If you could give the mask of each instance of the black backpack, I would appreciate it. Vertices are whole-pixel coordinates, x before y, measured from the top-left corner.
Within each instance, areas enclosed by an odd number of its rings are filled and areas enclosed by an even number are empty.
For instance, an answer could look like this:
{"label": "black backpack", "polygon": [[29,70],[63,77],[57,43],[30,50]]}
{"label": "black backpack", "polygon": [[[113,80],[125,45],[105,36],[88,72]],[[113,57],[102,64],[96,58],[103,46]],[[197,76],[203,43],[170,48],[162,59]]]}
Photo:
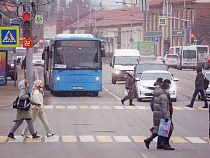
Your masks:
{"label": "black backpack", "polygon": [[204,78],[204,90],[207,90],[209,84],[209,80],[205,77]]}

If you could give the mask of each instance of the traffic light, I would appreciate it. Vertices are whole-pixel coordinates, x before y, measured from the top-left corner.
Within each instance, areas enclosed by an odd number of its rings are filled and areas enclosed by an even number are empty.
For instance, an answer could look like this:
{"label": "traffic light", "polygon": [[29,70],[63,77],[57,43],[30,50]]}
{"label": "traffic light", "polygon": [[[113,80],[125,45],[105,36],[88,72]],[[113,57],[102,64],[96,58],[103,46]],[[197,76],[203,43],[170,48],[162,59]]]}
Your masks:
{"label": "traffic light", "polygon": [[29,48],[27,47],[32,47],[32,38],[31,40],[32,34],[32,26],[31,15],[30,13],[26,11],[26,12],[23,13],[22,18],[22,38],[24,38],[23,43],[23,47]]}
{"label": "traffic light", "polygon": [[194,34],[191,34],[191,45],[194,45]]}

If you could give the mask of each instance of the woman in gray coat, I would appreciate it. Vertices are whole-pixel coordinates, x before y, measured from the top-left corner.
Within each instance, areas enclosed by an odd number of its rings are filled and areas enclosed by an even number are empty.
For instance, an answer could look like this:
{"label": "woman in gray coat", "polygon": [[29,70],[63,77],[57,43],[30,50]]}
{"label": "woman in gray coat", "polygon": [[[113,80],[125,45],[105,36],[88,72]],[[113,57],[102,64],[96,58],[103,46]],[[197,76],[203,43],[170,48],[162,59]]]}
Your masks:
{"label": "woman in gray coat", "polygon": [[[25,119],[28,125],[29,129],[29,130],[32,135],[33,139],[39,138],[42,137],[37,135],[37,132],[34,131],[34,128],[32,120],[31,110],[30,109],[27,111],[19,109],[17,109],[17,113],[16,118],[14,121],[15,123],[12,128],[9,134],[8,135],[9,138],[15,139],[14,134],[14,133],[23,122]],[[35,102],[33,102],[30,98],[30,94],[28,89],[29,85],[29,84],[28,80],[24,79],[25,80],[20,81],[18,85],[19,93],[19,98],[20,100],[24,100],[28,98],[30,100],[31,104],[39,106],[41,106]]]}
{"label": "woman in gray coat", "polygon": [[124,106],[124,100],[125,102],[128,98],[129,100],[129,105],[134,105],[132,102],[132,101],[135,97],[134,90],[134,85],[135,81],[134,74],[131,70],[128,74],[126,81],[125,88],[126,93],[127,93],[125,97],[122,99],[121,98],[121,102]]}
{"label": "woman in gray coat", "polygon": [[[170,118],[169,105],[169,101],[167,95],[167,93],[170,87],[168,83],[163,82],[160,88],[155,89],[154,94],[154,99],[153,116],[153,121],[154,127],[152,135],[148,138],[144,140],[145,144],[145,145],[149,150],[149,145],[153,139],[157,136],[158,136],[158,132],[159,124],[161,119],[165,119],[166,121],[167,122]],[[169,141],[171,134],[172,134],[173,126],[172,126],[170,131],[169,133],[169,137],[164,137],[163,141],[162,146],[157,146],[157,149],[174,150],[176,150],[170,146]]]}

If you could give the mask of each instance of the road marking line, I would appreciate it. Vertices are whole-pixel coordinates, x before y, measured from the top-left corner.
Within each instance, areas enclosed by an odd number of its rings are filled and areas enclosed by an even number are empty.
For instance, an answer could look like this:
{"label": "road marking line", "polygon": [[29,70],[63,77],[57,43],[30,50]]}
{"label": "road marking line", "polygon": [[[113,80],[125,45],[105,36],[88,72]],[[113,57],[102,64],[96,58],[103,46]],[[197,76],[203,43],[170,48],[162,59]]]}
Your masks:
{"label": "road marking line", "polygon": [[82,135],[84,136],[79,136],[81,142],[95,142],[95,140],[93,136],[87,135]]}
{"label": "road marking line", "polygon": [[106,109],[114,109],[110,106],[104,106],[101,108]]}
{"label": "road marking line", "polygon": [[62,136],[62,141],[65,142],[77,142],[77,137],[73,135],[64,135],[66,136]]}
{"label": "road marking line", "polygon": [[185,137],[186,139],[193,143],[207,143],[207,142],[198,137]]}
{"label": "road marking line", "polygon": [[16,139],[12,139],[10,138],[8,142],[23,142],[24,141],[24,137],[20,136],[15,136]]}
{"label": "road marking line", "polygon": [[114,136],[115,141],[118,142],[124,143],[125,142],[132,142],[129,138],[128,136]]}
{"label": "road marking line", "polygon": [[136,108],[141,110],[148,109],[147,107],[143,106],[136,106]]}
{"label": "road marking line", "polygon": [[53,135],[55,136],[49,137],[45,136],[45,142],[59,142],[59,136],[57,135]]}
{"label": "road marking line", "polygon": [[79,106],[80,109],[84,110],[85,109],[89,109],[89,107],[87,106]]}
{"label": "road marking line", "polygon": [[96,137],[99,143],[100,142],[113,142],[112,138],[110,137],[112,136],[96,136]]}
{"label": "road marking line", "polygon": [[78,109],[78,107],[76,106],[67,106],[67,109]]}
{"label": "road marking line", "polygon": [[136,107],[134,106],[123,106],[127,109],[132,110],[136,109]]}
{"label": "road marking line", "polygon": [[44,109],[53,109],[54,108],[53,105],[48,105],[44,106]]}
{"label": "road marking line", "polygon": [[109,95],[110,94],[119,100],[121,100],[119,97],[112,93],[108,91]]}
{"label": "road marking line", "polygon": [[96,110],[101,109],[100,106],[90,106],[91,109]]}
{"label": "road marking line", "polygon": [[113,105],[114,109],[120,110],[121,109],[126,109],[122,106],[114,106]]}
{"label": "road marking line", "polygon": [[0,142],[5,142],[6,141],[8,137],[6,136],[0,136]]}
{"label": "road marking line", "polygon": [[184,108],[180,107],[174,107],[173,105],[173,109],[178,110],[186,110]]}
{"label": "road marking line", "polygon": [[206,110],[207,112],[208,108],[197,107],[197,109],[202,110]]}
{"label": "road marking line", "polygon": [[171,137],[170,140],[171,141],[175,143],[187,143],[189,142],[181,137]]}
{"label": "road marking line", "polygon": [[134,142],[144,142],[144,138],[145,139],[147,138],[144,136],[131,136],[131,138],[132,138]]}
{"label": "road marking line", "polygon": [[26,138],[26,142],[41,142],[42,141],[40,137],[40,139],[32,139],[32,137],[28,138]]}
{"label": "road marking line", "polygon": [[65,109],[65,106],[55,106],[56,109],[61,110]]}
{"label": "road marking line", "polygon": [[184,109],[189,110],[196,110],[196,109],[188,107],[183,107]]}
{"label": "road marking line", "polygon": [[203,137],[203,139],[208,140],[206,141],[210,142],[210,138],[208,137]]}

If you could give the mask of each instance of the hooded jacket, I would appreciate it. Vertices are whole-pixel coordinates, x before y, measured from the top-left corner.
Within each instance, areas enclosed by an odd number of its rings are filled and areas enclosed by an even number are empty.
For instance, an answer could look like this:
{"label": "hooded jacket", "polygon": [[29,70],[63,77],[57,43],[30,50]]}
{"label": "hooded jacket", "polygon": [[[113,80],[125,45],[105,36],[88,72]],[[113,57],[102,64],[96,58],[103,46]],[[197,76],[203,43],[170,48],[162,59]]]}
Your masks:
{"label": "hooded jacket", "polygon": [[204,90],[204,76],[201,70],[199,73],[198,71],[195,81],[195,89],[198,90]]}
{"label": "hooded jacket", "polygon": [[152,132],[157,133],[158,133],[158,129],[160,121],[160,119],[170,119],[169,104],[169,102],[166,91],[160,88],[156,88],[154,92],[154,102],[153,115],[154,131]]}
{"label": "hooded jacket", "polygon": [[[31,100],[29,95],[30,95],[28,88],[25,86],[25,80],[21,80],[18,84],[19,93],[19,97],[22,101],[23,100],[27,98],[29,98],[31,102],[31,104],[38,105],[37,103]],[[28,111],[17,109],[17,113],[16,118],[14,121],[25,119],[31,119],[32,117],[31,113],[31,109],[28,110]]]}

